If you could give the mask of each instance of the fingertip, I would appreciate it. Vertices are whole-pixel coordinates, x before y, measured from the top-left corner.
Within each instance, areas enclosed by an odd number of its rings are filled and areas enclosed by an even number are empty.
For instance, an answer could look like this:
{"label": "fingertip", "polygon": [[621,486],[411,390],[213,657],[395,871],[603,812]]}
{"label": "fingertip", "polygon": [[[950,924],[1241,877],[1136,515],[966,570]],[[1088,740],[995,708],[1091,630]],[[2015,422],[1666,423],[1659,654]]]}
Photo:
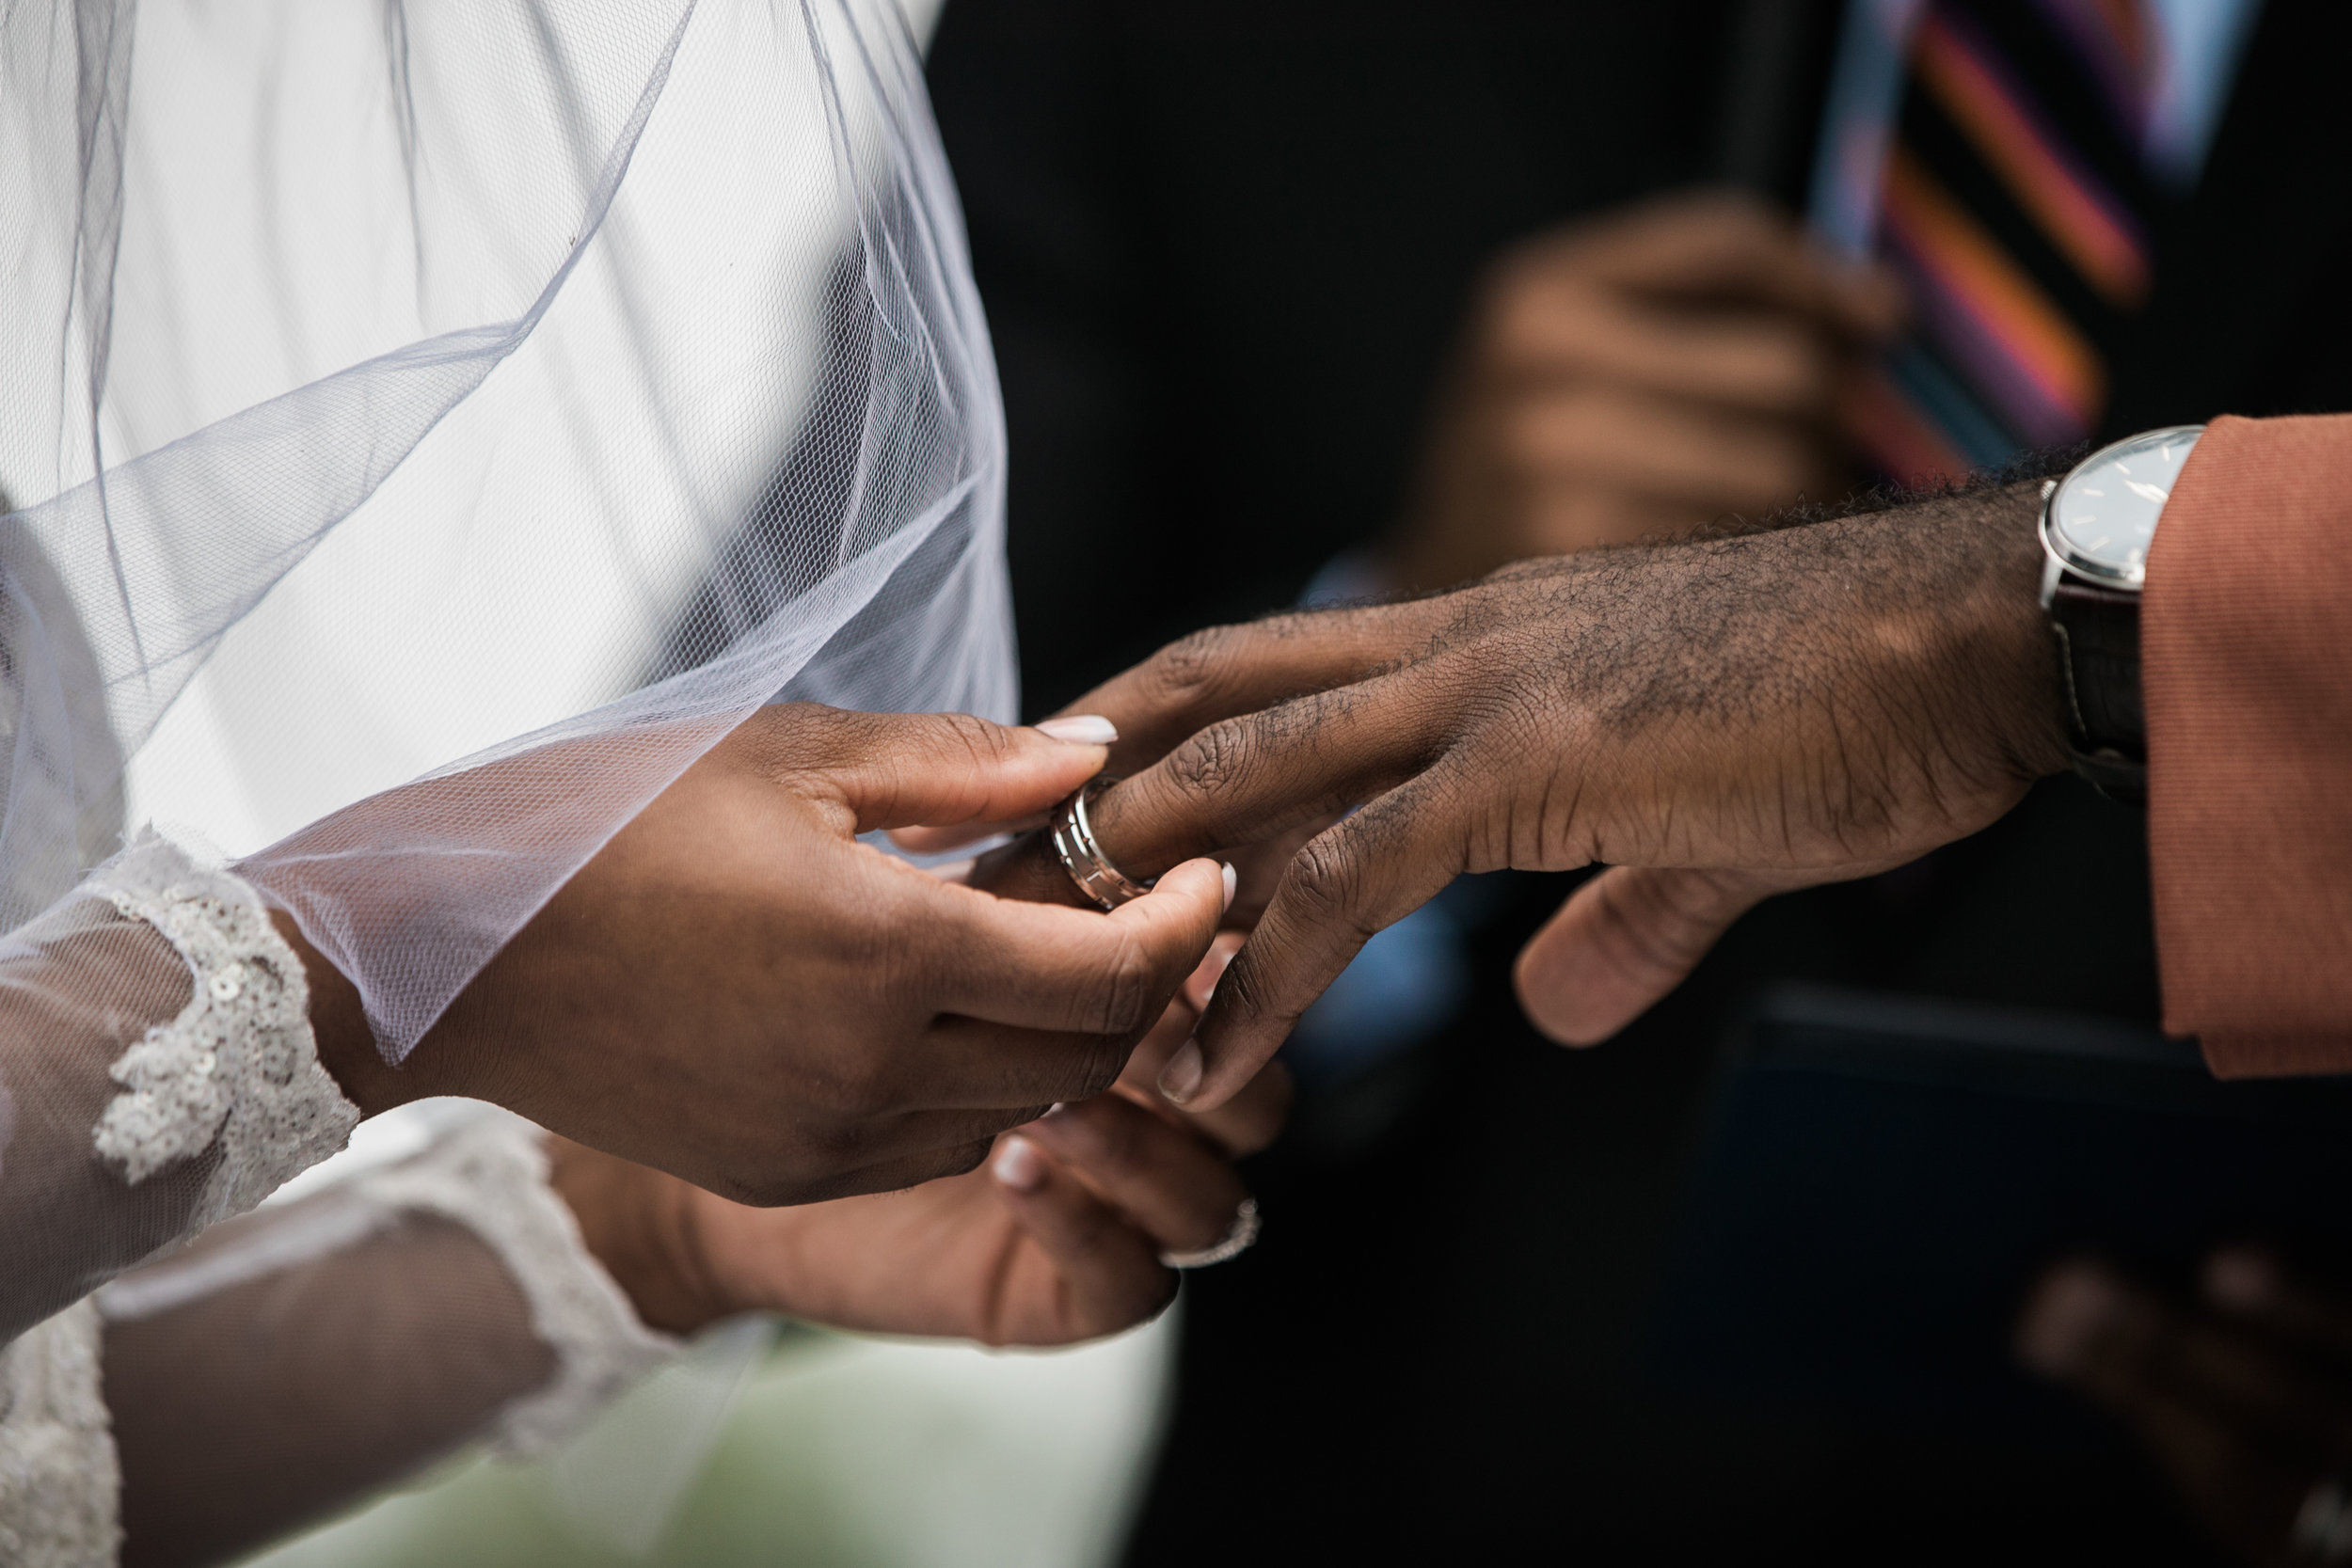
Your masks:
{"label": "fingertip", "polygon": [[1616,1029],[1598,1025],[1580,987],[1575,953],[1564,937],[1552,935],[1557,919],[1528,941],[1515,961],[1512,973],[1513,990],[1523,1013],[1540,1034],[1556,1045],[1574,1050],[1589,1049],[1607,1039]]}
{"label": "fingertip", "polygon": [[1015,1134],[1007,1136],[1001,1141],[991,1166],[992,1175],[999,1184],[1016,1193],[1031,1194],[1043,1185],[1046,1176],[1044,1158],[1035,1145],[1026,1138]]}
{"label": "fingertip", "polygon": [[[1224,1108],[1251,1083],[1273,1054],[1271,1047],[1262,1052],[1228,1043],[1204,1044],[1198,1033],[1164,1069],[1160,1085],[1162,1097],[1187,1115],[1197,1117]],[[1184,1060],[1187,1050],[1193,1053],[1192,1061]]]}
{"label": "fingertip", "polygon": [[1613,866],[1577,889],[1522,949],[1514,968],[1514,988],[1531,1022],[1549,1037],[1566,1045],[1591,1045],[1612,1038],[1678,987],[1731,925],[1776,886],[1750,876]]}
{"label": "fingertip", "polygon": [[1157,878],[1150,896],[1171,895],[1189,906],[1186,919],[1197,913],[1211,920],[1210,939],[1214,939],[1216,923],[1227,909],[1226,874],[1221,863],[1204,856],[1181,863]]}
{"label": "fingertip", "polygon": [[1163,1097],[1178,1107],[1190,1109],[1199,1094],[1205,1072],[1205,1058],[1197,1038],[1187,1038],[1170,1057],[1159,1075],[1156,1085]]}

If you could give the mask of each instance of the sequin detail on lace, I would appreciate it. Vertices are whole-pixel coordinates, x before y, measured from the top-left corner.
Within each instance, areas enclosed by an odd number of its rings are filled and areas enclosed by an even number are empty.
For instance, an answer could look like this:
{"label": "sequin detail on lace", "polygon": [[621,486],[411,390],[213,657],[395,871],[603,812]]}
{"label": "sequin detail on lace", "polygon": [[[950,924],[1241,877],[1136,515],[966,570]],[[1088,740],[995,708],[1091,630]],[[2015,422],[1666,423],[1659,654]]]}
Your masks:
{"label": "sequin detail on lace", "polygon": [[151,925],[185,960],[194,981],[192,998],[173,1021],[152,1027],[113,1065],[109,1075],[127,1091],[109,1103],[94,1132],[94,1148],[134,1184],[219,1142],[221,1157],[189,1226],[189,1234],[254,1206],[287,1180],[343,1147],[360,1117],[319,1062],[308,1017],[307,984],[299,959],[276,930],[251,887],[225,870],[199,866],[184,849],[147,830],[92,877],[87,889],[127,916]]}
{"label": "sequin detail on lace", "polygon": [[102,1390],[100,1319],[87,1299],[30,1329],[0,1350],[0,1560],[18,1568],[113,1568],[120,1542],[119,1465]]}

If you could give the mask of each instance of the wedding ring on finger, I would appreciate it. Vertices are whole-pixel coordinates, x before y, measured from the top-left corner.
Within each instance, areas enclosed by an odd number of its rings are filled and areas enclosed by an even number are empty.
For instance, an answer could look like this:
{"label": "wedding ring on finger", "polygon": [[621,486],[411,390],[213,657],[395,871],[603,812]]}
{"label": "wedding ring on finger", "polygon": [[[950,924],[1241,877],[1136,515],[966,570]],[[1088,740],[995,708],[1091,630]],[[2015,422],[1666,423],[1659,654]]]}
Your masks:
{"label": "wedding ring on finger", "polygon": [[1157,879],[1137,881],[1124,875],[1109,861],[1095,837],[1088,813],[1089,802],[1118,781],[1107,775],[1097,775],[1063,802],[1055,814],[1050,830],[1050,843],[1057,859],[1079,889],[1106,911],[1145,895]]}
{"label": "wedding ring on finger", "polygon": [[1254,1196],[1242,1199],[1224,1236],[1208,1247],[1192,1251],[1163,1251],[1158,1260],[1169,1269],[1186,1270],[1203,1268],[1227,1261],[1248,1250],[1258,1240],[1262,1223],[1257,1203]]}

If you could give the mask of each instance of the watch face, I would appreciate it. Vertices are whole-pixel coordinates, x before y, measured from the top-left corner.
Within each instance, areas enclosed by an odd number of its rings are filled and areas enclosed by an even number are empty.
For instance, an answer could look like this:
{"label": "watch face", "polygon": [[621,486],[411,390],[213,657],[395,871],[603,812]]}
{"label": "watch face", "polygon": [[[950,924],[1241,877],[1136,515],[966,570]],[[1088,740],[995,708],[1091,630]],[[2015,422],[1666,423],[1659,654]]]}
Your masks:
{"label": "watch face", "polygon": [[2179,426],[2145,433],[2100,451],[2076,468],[2050,498],[2045,517],[2045,540],[2054,554],[2074,572],[2110,584],[2136,587],[2143,583],[2148,548],[2159,516],[2180,469],[2201,433],[2202,426]]}

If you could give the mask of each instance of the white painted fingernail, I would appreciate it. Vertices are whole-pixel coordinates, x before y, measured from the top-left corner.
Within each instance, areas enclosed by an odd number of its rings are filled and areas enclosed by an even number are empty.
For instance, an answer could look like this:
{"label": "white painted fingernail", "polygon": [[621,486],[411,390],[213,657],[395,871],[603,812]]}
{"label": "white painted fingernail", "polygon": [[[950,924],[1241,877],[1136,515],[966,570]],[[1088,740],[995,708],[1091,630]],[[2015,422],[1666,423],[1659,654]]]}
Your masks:
{"label": "white painted fingernail", "polygon": [[1198,1092],[1204,1073],[1204,1058],[1196,1039],[1187,1039],[1168,1060],[1158,1079],[1158,1087],[1165,1098],[1180,1106],[1188,1103]]}
{"label": "white painted fingernail", "polygon": [[1229,911],[1237,893],[1238,876],[1236,868],[1230,863],[1223,863],[1222,867],[1223,892],[1223,909]]}
{"label": "white painted fingernail", "polygon": [[1068,743],[1093,745],[1111,745],[1119,739],[1119,734],[1114,723],[1106,718],[1096,715],[1079,715],[1043,721],[1035,726],[1041,733]]}
{"label": "white painted fingernail", "polygon": [[1019,1136],[1009,1136],[1003,1141],[994,1158],[992,1168],[994,1178],[1003,1184],[1016,1191],[1028,1192],[1040,1185],[1043,1176],[1043,1164],[1040,1153],[1030,1142]]}

